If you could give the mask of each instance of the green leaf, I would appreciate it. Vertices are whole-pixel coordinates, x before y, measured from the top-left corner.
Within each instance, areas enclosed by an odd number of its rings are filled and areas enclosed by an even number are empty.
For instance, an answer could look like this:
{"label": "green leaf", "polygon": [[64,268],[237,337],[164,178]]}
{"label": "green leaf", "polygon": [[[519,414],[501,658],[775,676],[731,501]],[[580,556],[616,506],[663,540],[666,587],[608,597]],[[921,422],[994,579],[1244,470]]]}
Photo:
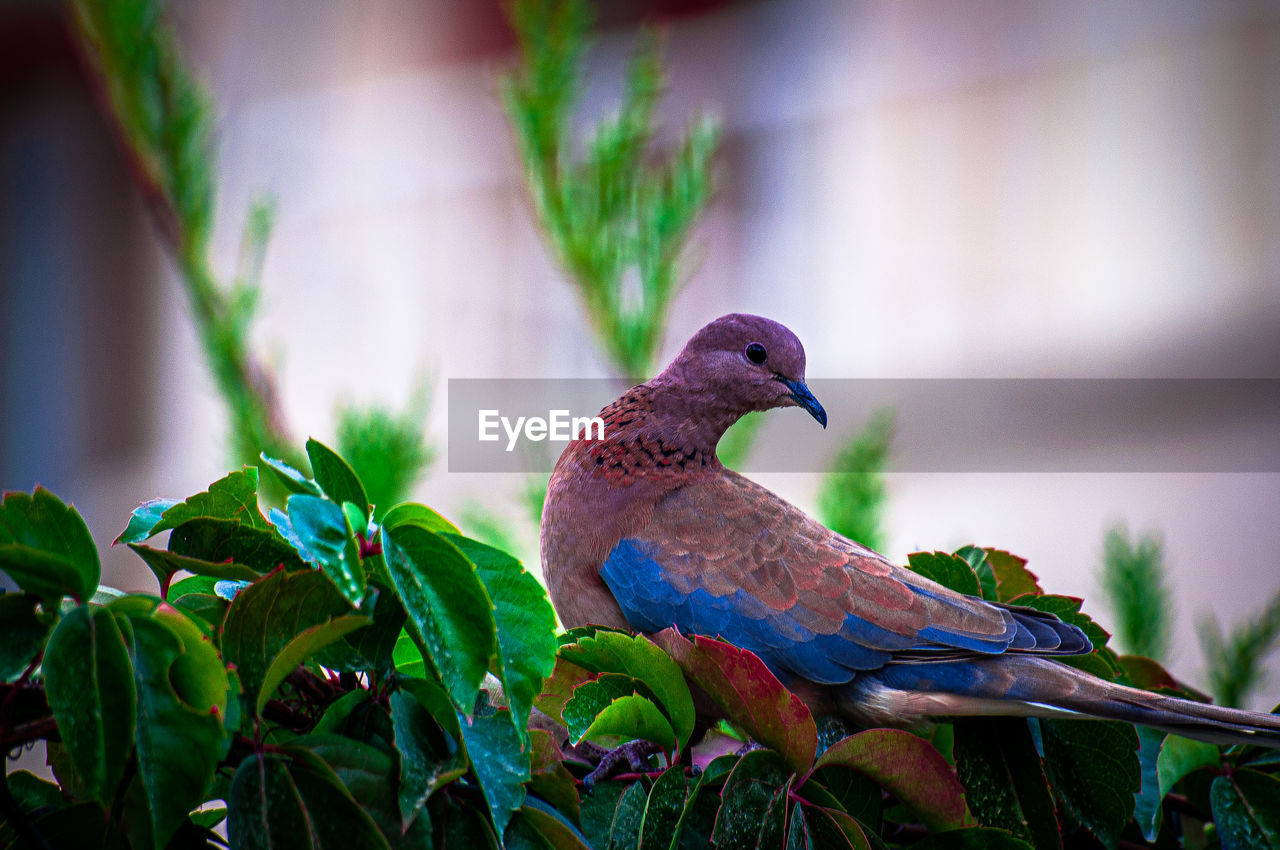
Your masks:
{"label": "green leaf", "polygon": [[26,770],[13,770],[6,777],[14,801],[29,815],[38,809],[55,809],[62,808],[66,801],[61,789],[56,783],[47,781]]}
{"label": "green leaf", "polygon": [[[407,616],[392,590],[384,588],[375,588],[374,592],[366,596],[359,612],[372,618],[371,624],[352,633],[339,642],[323,650],[318,659],[321,664],[331,669],[353,672],[371,671],[378,674],[391,668],[395,649]],[[408,647],[417,653],[411,642]]]}
{"label": "green leaf", "polygon": [[760,848],[772,848],[782,846],[785,840],[787,814],[791,806],[789,797],[795,777],[791,775],[781,787],[776,790],[765,812],[756,845]]}
{"label": "green leaf", "polygon": [[579,739],[584,738],[597,742],[615,739],[622,741],[636,739],[651,741],[668,753],[675,752],[677,741],[669,720],[651,700],[639,694],[630,694],[616,698],[597,715]]}
{"label": "green leaf", "polygon": [[127,649],[113,615],[105,607],[91,611],[85,606],[79,606],[64,614],[49,640],[43,664],[47,697],[57,723],[60,736],[85,787],[94,798],[108,806],[122,777],[134,740],[136,695],[133,672]]}
{"label": "green leaf", "polygon": [[84,520],[76,510],[42,487],[36,487],[33,493],[7,492],[0,502],[0,571],[6,573],[23,590],[51,601],[68,595],[81,602],[88,601],[99,583],[100,565],[96,548]]}
{"label": "green leaf", "polygon": [[525,803],[521,808],[518,817],[527,823],[551,846],[559,850],[591,850],[585,836],[565,816],[561,811],[533,797],[527,797]]}
{"label": "green leaf", "polygon": [[369,622],[368,618],[349,614],[349,606],[323,574],[309,570],[293,573],[278,571],[260,579],[239,592],[228,610],[222,633],[222,650],[227,663],[236,666],[247,704],[260,714],[275,689],[292,670],[312,653]]}
{"label": "green leaf", "polygon": [[602,848],[608,845],[610,828],[616,815],[618,805],[624,792],[631,786],[618,781],[604,781],[596,784],[591,795],[584,795],[581,800],[581,814],[579,821],[583,834],[592,848]]}
{"label": "green leaf", "polygon": [[1222,764],[1222,756],[1220,748],[1216,745],[1169,734],[1160,748],[1156,764],[1159,800],[1163,800],[1166,795],[1170,793],[1178,782],[1190,774],[1203,768],[1218,770]]}
{"label": "green leaf", "polygon": [[952,590],[972,596],[981,596],[981,587],[977,576],[970,565],[963,557],[943,552],[919,552],[908,555],[908,566],[916,573],[932,580]]}
{"label": "green leaf", "polygon": [[987,601],[998,601],[997,579],[993,567],[988,561],[986,551],[975,546],[967,545],[957,550],[955,554],[966,561],[978,579],[981,590],[981,598]]}
{"label": "green leaf", "polygon": [[168,589],[174,575],[185,570],[198,576],[235,581],[252,581],[261,576],[259,572],[250,567],[232,562],[214,562],[182,556],[138,543],[128,543],[128,547],[142,558],[155,576],[160,585],[162,595],[168,596]]}
{"label": "green leaf", "polygon": [[498,666],[512,720],[524,744],[528,742],[528,719],[534,700],[542,690],[543,681],[553,672],[556,655],[556,616],[544,588],[515,558],[490,546],[458,535],[446,535],[472,563],[493,604],[498,647]]}
{"label": "green leaf", "polygon": [[[846,847],[852,850],[872,850],[872,846],[860,824],[847,814],[839,810],[814,806],[806,806],[806,819],[810,838],[815,848]],[[800,812],[803,807],[796,807],[796,813]]]}
{"label": "green leaf", "polygon": [[997,601],[1008,602],[1017,597],[1026,594],[1043,594],[1043,590],[1039,585],[1037,576],[1026,568],[1026,560],[1003,550],[985,548],[986,562],[994,572],[997,588]]}
{"label": "green leaf", "polygon": [[[884,798],[883,791],[875,781],[861,773],[840,765],[833,765],[815,770],[800,790],[800,795],[827,808],[837,806],[877,833],[883,820]],[[814,784],[820,786],[833,800],[832,806],[815,798],[819,796],[813,789]]]}
{"label": "green leaf", "polygon": [[232,781],[229,799],[228,833],[232,846],[246,850],[283,850],[290,848],[325,850],[350,850],[354,848],[390,849],[388,843],[369,814],[359,806],[334,772],[320,758],[304,749],[290,746],[282,755],[256,753],[246,757],[237,770]]}
{"label": "green leaf", "polygon": [[978,827],[946,831],[931,835],[912,845],[913,850],[1040,850],[1039,845],[1033,845],[1012,836],[1003,830],[995,828]]}
{"label": "green leaf", "polygon": [[695,715],[692,697],[681,673],[681,668],[670,655],[644,635],[632,635],[602,630],[590,635],[584,635],[560,648],[560,656],[572,663],[592,671],[623,673],[643,682],[664,709],[682,750],[694,731]]}
{"label": "green leaf", "polygon": [[171,532],[166,552],[133,541],[127,545],[141,557],[155,575],[166,597],[166,589],[175,574],[184,570],[197,575],[237,581],[250,581],[280,566],[290,570],[301,569],[304,565],[293,548],[271,530],[264,530],[231,520],[199,518],[187,521]]}
{"label": "green leaf", "polygon": [[1026,719],[973,717],[955,719],[953,752],[957,774],[966,791],[967,802],[979,822],[987,826],[1001,828],[1029,841],[1042,850],[1062,847],[1054,803]]}
{"label": "green leaf", "polygon": [[1061,795],[1068,809],[1108,847],[1115,847],[1125,823],[1130,819],[1135,807],[1135,793],[1140,790],[1141,768],[1137,755],[1138,739],[1132,724],[1116,721],[1086,720],[1043,720],[1040,724],[1046,771],[1052,785]]}
{"label": "green leaf", "polygon": [[366,578],[355,539],[355,530],[342,506],[321,497],[306,495],[292,495],[287,502],[288,516],[295,543],[302,546],[299,552],[305,560],[319,567],[351,605],[360,605],[366,586]]}
{"label": "green leaf", "polygon": [[316,482],[283,460],[273,458],[264,453],[259,456],[261,460],[285,489],[294,494],[304,494],[318,496],[322,495],[322,490]]}
{"label": "green leaf", "polygon": [[151,528],[149,536],[177,527],[193,519],[216,519],[229,520],[268,532],[272,527],[259,510],[257,498],[258,474],[256,467],[247,466],[241,471],[235,471],[210,485],[207,491],[194,495],[164,511],[158,523]]}
{"label": "green leaf", "polygon": [[756,844],[764,824],[765,816],[779,789],[787,783],[792,773],[787,763],[776,752],[762,749],[749,752],[740,759],[729,776],[722,792],[722,804],[715,823],[713,844],[724,847],[750,847]]}
{"label": "green leaf", "polygon": [[1148,842],[1155,841],[1159,830],[1161,805],[1163,797],[1159,787],[1157,768],[1157,761],[1160,749],[1166,736],[1165,732],[1145,726],[1135,726],[1139,741],[1139,762],[1141,770],[1140,788],[1135,798],[1135,805],[1133,819]]}
{"label": "green leaf", "polygon": [[5,626],[0,631],[0,682],[11,682],[20,677],[35,658],[49,634],[50,625],[39,617],[37,610],[41,598],[35,595],[24,593],[1,593],[0,598],[0,622]]}
{"label": "green leaf", "polygon": [[401,823],[404,828],[414,824],[423,807],[432,794],[465,774],[468,766],[465,752],[441,720],[454,717],[452,706],[445,705],[443,713],[428,700],[427,706],[409,690],[398,690],[390,697],[391,715],[396,747],[399,754],[399,775],[398,810]]}
{"label": "green leaf", "polygon": [[396,505],[386,512],[382,519],[382,528],[393,529],[406,525],[413,525],[436,533],[460,535],[460,530],[451,522],[427,506],[417,503],[405,502]]}
{"label": "green leaf", "polygon": [[668,652],[692,683],[701,688],[724,712],[728,718],[758,742],[777,751],[797,773],[805,771],[812,765],[817,747],[816,725],[804,702],[782,686],[765,664],[754,654],[719,641],[696,635],[692,643],[672,628],[653,636],[654,642]]}
{"label": "green leaf", "polygon": [[475,565],[452,543],[441,535],[407,524],[392,531],[383,528],[382,537],[389,571],[424,656],[429,655],[455,704],[467,713],[472,709],[481,682],[498,647],[493,605],[479,578]]}
{"label": "green leaf", "polygon": [[640,838],[647,798],[643,784],[639,782],[635,782],[623,792],[619,799],[609,828],[607,850],[622,850],[636,847]]}
{"label": "green leaf", "polygon": [[208,638],[185,616],[162,603],[148,616],[132,616],[130,622],[134,638],[133,662],[137,692],[137,761],[150,809],[155,848],[162,848],[187,818],[187,813],[201,804],[222,754],[225,731],[222,724],[229,687],[227,672]]}
{"label": "green leaf", "polygon": [[663,772],[655,781],[649,792],[642,823],[639,850],[667,850],[679,836],[678,830],[680,818],[684,811],[688,795],[688,781],[683,764],[676,764]]}
{"label": "green leaf", "polygon": [[805,815],[803,806],[796,806],[792,814],[789,826],[786,846],[787,850],[816,850],[809,830],[808,821]]}
{"label": "green leaf", "polygon": [[817,768],[838,764],[853,769],[870,777],[918,814],[925,825],[935,831],[965,826],[969,821],[963,787],[955,771],[935,748],[925,740],[902,730],[886,729],[871,729],[848,737],[824,751],[815,764]]}
{"label": "green leaf", "polygon": [[173,530],[169,539],[168,550],[176,555],[217,563],[232,562],[249,567],[260,575],[281,567],[290,571],[302,569],[304,565],[296,550],[280,537],[273,528],[262,529],[223,519],[209,519],[202,518],[187,521]]}
{"label": "green leaf", "polygon": [[393,756],[372,745],[336,734],[313,734],[294,739],[290,747],[307,749],[323,760],[332,770],[350,794],[371,817],[391,846],[407,849],[429,846],[431,838],[429,818],[420,818],[404,831],[397,796],[397,769]]}
{"label": "green leaf", "polygon": [[495,714],[464,719],[461,724],[461,731],[471,765],[485,798],[496,833],[502,834],[513,813],[521,807],[525,798],[524,783],[530,780],[530,764],[528,756],[523,752],[520,738],[506,710],[500,710]]}
{"label": "green leaf", "polygon": [[152,529],[159,523],[162,516],[167,510],[180,503],[176,500],[166,499],[153,499],[141,503],[132,513],[124,531],[113,541],[113,545],[123,542],[128,543],[140,542],[153,535]]}
{"label": "green leaf", "polygon": [[1280,847],[1280,779],[1251,769],[1240,769],[1213,779],[1210,796],[1215,824],[1224,850],[1273,850]]}
{"label": "green leaf", "polygon": [[335,503],[340,505],[347,501],[355,504],[362,514],[366,525],[369,518],[370,505],[363,486],[349,464],[335,452],[315,439],[309,439],[306,444],[306,449],[316,482],[326,495]]}
{"label": "green leaf", "polygon": [[563,705],[562,716],[571,740],[575,742],[581,741],[598,715],[616,699],[638,693],[648,696],[652,693],[643,683],[624,674],[604,674],[580,684],[574,689],[570,698]]}

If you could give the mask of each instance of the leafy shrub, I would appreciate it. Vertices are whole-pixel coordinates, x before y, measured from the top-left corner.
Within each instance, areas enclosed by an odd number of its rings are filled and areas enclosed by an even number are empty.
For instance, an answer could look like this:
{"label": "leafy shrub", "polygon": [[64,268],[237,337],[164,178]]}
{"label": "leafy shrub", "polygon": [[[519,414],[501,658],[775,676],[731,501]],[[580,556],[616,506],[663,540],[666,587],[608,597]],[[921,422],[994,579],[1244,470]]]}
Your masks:
{"label": "leafy shrub", "polygon": [[[25,771],[5,772],[0,847],[209,847],[229,841],[236,847],[837,847],[1020,847],[1123,846],[1279,846],[1280,757],[1254,748],[1222,748],[1113,722],[974,717],[921,730],[849,729],[836,719],[816,716],[752,654],[717,640],[667,631],[651,637],[583,628],[556,637],[553,611],[541,586],[513,557],[473,540],[423,504],[396,504],[375,523],[363,483],[340,456],[313,440],[306,448],[315,480],[264,456],[262,467],[292,493],[284,511],[258,507],[258,468],[245,466],[184,501],[154,500],[138,506],[118,540],[139,554],[158,578],[159,596],[100,588],[97,552],[80,515],[45,489],[7,494],[0,506],[0,567],[22,590],[0,596],[0,668],[4,675],[0,728],[6,750],[45,740],[56,785]],[[965,592],[1051,611],[1084,628],[1100,649],[1076,662],[1092,672],[1152,688],[1178,689],[1178,684],[1150,660],[1117,657],[1075,599],[1044,594],[1023,561],[1002,551],[967,547],[959,552],[913,554],[913,569]],[[584,786],[597,746],[651,741],[628,772]],[[167,546],[147,542],[168,530]]]}

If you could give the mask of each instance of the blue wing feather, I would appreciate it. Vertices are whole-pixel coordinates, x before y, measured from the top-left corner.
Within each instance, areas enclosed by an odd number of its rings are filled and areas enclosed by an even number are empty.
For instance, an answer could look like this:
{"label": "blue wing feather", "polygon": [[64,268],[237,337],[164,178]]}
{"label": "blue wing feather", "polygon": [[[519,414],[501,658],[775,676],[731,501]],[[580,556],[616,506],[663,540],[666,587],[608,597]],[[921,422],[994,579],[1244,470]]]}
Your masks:
{"label": "blue wing feather", "polygon": [[[859,672],[882,668],[894,661],[895,653],[924,653],[961,650],[991,655],[1010,649],[1053,652],[1067,642],[1067,652],[1088,651],[1088,643],[1077,629],[1038,612],[1000,608],[1008,623],[1005,633],[991,638],[928,625],[915,636],[904,636],[850,614],[835,634],[818,634],[801,624],[790,612],[771,609],[742,588],[719,597],[700,587],[683,594],[667,578],[661,550],[649,542],[626,539],[619,542],[601,566],[600,574],[618,602],[629,623],[639,631],[654,633],[675,624],[684,633],[719,637],[758,654],[780,677],[800,676],[819,684],[849,683]],[[910,586],[914,592],[950,603],[926,587]]]}

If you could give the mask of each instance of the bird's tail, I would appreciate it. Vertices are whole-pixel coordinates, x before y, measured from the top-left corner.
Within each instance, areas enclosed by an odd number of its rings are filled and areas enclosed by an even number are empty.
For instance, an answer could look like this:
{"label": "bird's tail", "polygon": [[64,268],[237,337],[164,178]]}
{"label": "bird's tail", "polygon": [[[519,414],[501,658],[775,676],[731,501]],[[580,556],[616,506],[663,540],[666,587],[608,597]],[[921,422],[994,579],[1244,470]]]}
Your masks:
{"label": "bird's tail", "polygon": [[1223,707],[1149,692],[1109,682],[1049,658],[1021,655],[1005,655],[997,657],[893,664],[870,677],[855,679],[841,703],[880,706],[883,711],[933,716],[946,715],[1007,714],[1031,716],[1059,716],[1071,714],[1126,721],[1209,742],[1225,744],[1252,744],[1280,748],[1280,716]]}

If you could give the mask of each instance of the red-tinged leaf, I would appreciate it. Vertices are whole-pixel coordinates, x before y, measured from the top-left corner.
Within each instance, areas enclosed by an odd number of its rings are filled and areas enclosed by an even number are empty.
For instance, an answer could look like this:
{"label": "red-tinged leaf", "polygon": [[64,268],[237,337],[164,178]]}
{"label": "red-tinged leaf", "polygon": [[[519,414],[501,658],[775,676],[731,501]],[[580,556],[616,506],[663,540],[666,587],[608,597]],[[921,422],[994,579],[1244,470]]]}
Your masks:
{"label": "red-tinged leaf", "polygon": [[931,830],[942,830],[966,826],[971,820],[965,801],[964,790],[954,770],[934,747],[926,741],[905,731],[889,729],[873,729],[856,734],[836,743],[822,754],[815,766],[843,765],[867,775],[915,811]]}
{"label": "red-tinged leaf", "polygon": [[1208,695],[1178,680],[1157,662],[1144,656],[1128,655],[1120,655],[1118,661],[1134,686],[1145,690],[1170,692],[1179,696],[1203,702],[1212,701]]}
{"label": "red-tinged leaf", "polygon": [[572,698],[574,689],[580,684],[595,679],[595,674],[563,658],[557,657],[552,675],[543,682],[542,692],[534,701],[535,707],[563,726],[563,710],[566,703]]}
{"label": "red-tinged leaf", "polygon": [[530,729],[530,760],[531,778],[528,787],[533,793],[546,800],[557,809],[567,815],[575,822],[579,822],[581,801],[577,789],[576,780],[563,763],[564,757],[549,732],[539,729]]}
{"label": "red-tinged leaf", "polygon": [[990,548],[985,549],[987,563],[991,565],[997,584],[997,599],[1001,602],[1008,602],[1018,596],[1029,593],[1043,594],[1043,590],[1038,582],[1038,577],[1026,567],[1027,561],[1006,551]]}
{"label": "red-tinged leaf", "polygon": [[812,838],[813,846],[819,848],[850,848],[850,850],[872,850],[872,846],[860,824],[849,815],[837,809],[831,809],[814,806],[806,806],[808,830]]}
{"label": "red-tinged leaf", "polygon": [[691,682],[699,687],[724,711],[728,718],[760,743],[778,752],[795,771],[804,772],[812,765],[817,747],[816,725],[808,708],[800,699],[785,688],[762,661],[752,653],[720,641],[698,636],[691,642],[674,629],[667,629],[654,636],[653,640],[670,654]]}

